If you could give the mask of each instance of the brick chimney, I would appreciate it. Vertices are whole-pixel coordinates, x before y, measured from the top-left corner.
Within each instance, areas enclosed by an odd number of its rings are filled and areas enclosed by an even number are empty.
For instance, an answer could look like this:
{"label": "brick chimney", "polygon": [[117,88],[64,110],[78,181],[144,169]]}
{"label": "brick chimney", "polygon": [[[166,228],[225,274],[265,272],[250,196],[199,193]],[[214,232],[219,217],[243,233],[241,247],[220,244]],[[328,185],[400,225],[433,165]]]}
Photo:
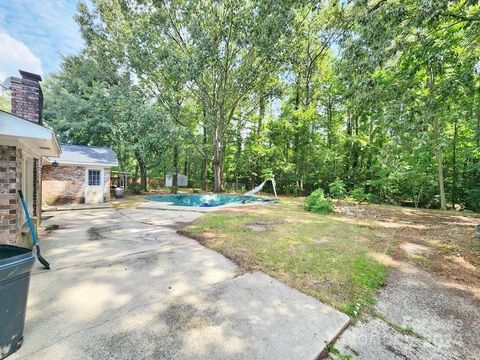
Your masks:
{"label": "brick chimney", "polygon": [[43,124],[42,118],[43,108],[43,94],[40,86],[41,76],[21,70],[18,70],[22,78],[11,77],[11,113],[31,122],[41,125]]}

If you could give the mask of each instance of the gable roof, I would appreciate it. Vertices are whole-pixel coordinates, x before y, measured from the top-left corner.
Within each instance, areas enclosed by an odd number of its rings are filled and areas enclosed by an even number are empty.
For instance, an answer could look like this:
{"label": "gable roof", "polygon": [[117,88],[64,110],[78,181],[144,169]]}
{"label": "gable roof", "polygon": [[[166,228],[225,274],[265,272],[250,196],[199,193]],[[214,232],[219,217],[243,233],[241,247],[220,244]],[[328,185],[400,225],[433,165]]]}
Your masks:
{"label": "gable roof", "polygon": [[65,164],[94,165],[103,165],[107,167],[117,166],[118,162],[115,154],[112,149],[108,148],[95,147],[91,146],[63,144],[60,145],[62,152],[61,156],[57,158],[50,157],[46,160],[51,163],[57,161],[60,165]]}
{"label": "gable roof", "polygon": [[18,142],[29,148],[34,154],[31,155],[50,156],[59,156],[61,151],[54,132],[50,129],[26,120],[10,113],[0,110],[0,140],[13,141]]}

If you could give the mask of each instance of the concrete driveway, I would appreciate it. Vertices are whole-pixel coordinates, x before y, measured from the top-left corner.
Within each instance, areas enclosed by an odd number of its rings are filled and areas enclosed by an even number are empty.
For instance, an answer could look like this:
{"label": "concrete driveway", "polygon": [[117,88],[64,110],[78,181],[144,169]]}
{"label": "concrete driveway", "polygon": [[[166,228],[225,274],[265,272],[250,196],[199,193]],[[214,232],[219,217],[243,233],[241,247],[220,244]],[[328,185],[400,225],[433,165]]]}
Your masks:
{"label": "concrete driveway", "polygon": [[45,221],[45,225],[59,224],[59,229],[45,234],[42,239],[44,254],[53,267],[51,271],[42,270],[37,262],[32,273],[23,346],[11,359],[271,359],[314,359],[325,349],[325,344],[339,334],[349,321],[347,316],[261,273],[243,273],[228,259],[188,238],[176,234],[174,227],[178,222],[189,222],[202,214],[193,212],[139,209],[110,209],[50,212],[44,214],[54,216]]}

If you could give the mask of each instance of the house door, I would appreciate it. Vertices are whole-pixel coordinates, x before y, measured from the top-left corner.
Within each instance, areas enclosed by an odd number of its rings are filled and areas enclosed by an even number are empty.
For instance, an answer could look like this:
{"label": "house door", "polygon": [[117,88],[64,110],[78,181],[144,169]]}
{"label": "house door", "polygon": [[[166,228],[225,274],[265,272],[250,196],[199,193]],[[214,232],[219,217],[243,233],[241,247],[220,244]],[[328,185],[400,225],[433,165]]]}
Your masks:
{"label": "house door", "polygon": [[103,203],[104,195],[104,178],[103,169],[86,169],[86,186],[85,199],[85,203],[90,204],[94,204]]}

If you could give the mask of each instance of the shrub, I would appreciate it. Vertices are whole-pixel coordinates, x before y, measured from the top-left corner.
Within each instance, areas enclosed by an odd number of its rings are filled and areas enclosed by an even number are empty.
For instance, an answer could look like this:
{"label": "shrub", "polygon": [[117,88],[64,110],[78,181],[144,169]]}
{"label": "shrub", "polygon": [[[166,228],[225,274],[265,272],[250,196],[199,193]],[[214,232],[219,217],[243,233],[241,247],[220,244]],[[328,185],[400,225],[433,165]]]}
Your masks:
{"label": "shrub", "polygon": [[334,209],[332,202],[330,198],[326,198],[322,189],[317,189],[308,196],[305,200],[304,206],[305,210],[314,212],[322,214],[327,214],[332,213]]}
{"label": "shrub", "polygon": [[359,187],[354,189],[349,193],[349,197],[354,200],[360,202],[370,202],[371,198],[371,195],[365,192],[365,190],[363,187]]}
{"label": "shrub", "polygon": [[346,193],[345,184],[342,180],[338,179],[333,182],[329,184],[329,192],[331,197],[335,199],[343,199],[346,197]]}
{"label": "shrub", "polygon": [[136,195],[140,194],[144,193],[143,192],[142,188],[140,184],[133,183],[128,186],[129,193],[130,192],[132,194],[136,194]]}
{"label": "shrub", "polygon": [[465,204],[467,209],[473,211],[480,212],[480,188],[475,188],[467,191],[465,197]]}
{"label": "shrub", "polygon": [[[302,194],[302,189],[297,185],[292,185],[294,186],[290,186],[286,189],[286,193],[289,195],[298,196]],[[277,190],[278,192],[278,189]]]}

